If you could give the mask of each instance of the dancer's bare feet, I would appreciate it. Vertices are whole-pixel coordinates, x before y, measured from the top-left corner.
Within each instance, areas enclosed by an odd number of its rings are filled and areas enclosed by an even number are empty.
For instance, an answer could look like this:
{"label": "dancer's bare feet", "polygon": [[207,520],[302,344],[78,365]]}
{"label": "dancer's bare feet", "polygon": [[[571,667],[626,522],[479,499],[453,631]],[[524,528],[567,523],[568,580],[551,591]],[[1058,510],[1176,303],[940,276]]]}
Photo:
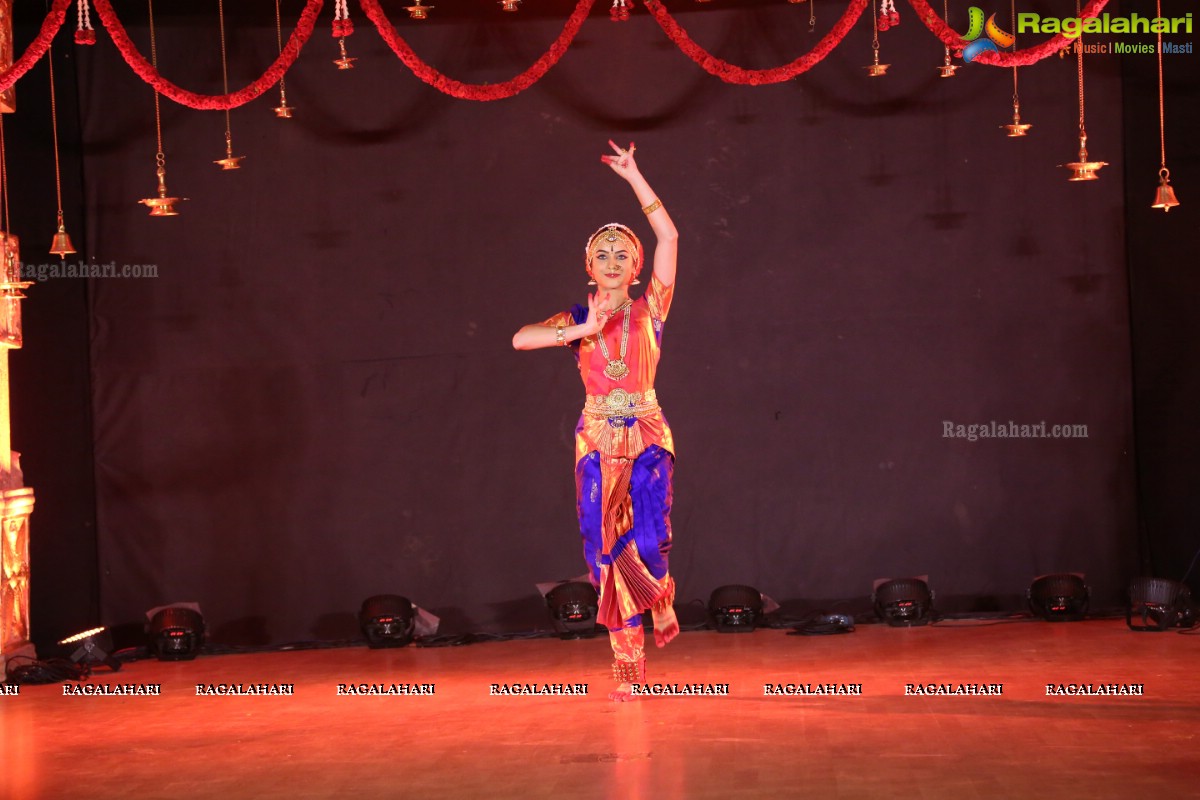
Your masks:
{"label": "dancer's bare feet", "polygon": [[672,606],[668,606],[661,613],[657,611],[652,612],[655,642],[658,647],[663,647],[675,638],[679,632],[679,627],[676,615]]}
{"label": "dancer's bare feet", "polygon": [[[618,702],[625,702],[637,699],[632,687],[634,683],[644,683],[646,674],[645,665],[645,658],[641,657],[636,661],[629,662],[617,660],[613,664],[613,676],[619,682],[616,688],[608,694],[611,701]],[[641,633],[640,628],[637,633]]]}
{"label": "dancer's bare feet", "polygon": [[632,686],[628,683],[620,683],[617,688],[609,693],[609,698],[614,702],[627,702],[635,699],[632,693]]}

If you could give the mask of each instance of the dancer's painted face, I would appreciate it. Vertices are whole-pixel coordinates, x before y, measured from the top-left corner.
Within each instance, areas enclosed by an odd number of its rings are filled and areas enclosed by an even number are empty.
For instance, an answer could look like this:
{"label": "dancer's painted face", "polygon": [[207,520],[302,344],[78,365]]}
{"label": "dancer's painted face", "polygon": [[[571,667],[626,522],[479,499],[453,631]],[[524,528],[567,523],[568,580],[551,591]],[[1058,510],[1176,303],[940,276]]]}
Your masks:
{"label": "dancer's painted face", "polygon": [[635,277],[636,261],[635,255],[629,251],[627,244],[621,237],[613,241],[602,240],[597,242],[591,251],[589,260],[591,273],[599,288],[612,290],[628,286]]}

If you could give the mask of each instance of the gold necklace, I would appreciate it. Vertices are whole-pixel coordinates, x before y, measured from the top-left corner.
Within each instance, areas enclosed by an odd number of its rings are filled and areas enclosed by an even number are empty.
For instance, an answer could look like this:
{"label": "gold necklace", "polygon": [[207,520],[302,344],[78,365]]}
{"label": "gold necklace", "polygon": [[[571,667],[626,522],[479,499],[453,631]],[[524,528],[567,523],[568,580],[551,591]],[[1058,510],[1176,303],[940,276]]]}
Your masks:
{"label": "gold necklace", "polygon": [[600,349],[607,363],[603,370],[605,375],[616,382],[629,374],[629,368],[624,359],[626,355],[630,324],[632,300],[627,302],[612,312],[614,314],[623,308],[625,312],[622,328],[622,335],[619,356],[617,360],[612,359],[602,330],[597,336]]}

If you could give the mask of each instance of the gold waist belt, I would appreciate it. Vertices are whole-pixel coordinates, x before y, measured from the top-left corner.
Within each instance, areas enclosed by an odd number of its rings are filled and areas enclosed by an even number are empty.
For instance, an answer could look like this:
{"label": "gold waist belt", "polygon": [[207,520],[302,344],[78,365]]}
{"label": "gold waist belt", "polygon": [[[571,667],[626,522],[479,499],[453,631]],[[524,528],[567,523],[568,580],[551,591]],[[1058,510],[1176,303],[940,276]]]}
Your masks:
{"label": "gold waist belt", "polygon": [[644,417],[660,410],[654,389],[650,389],[645,392],[629,392],[618,387],[606,395],[588,395],[583,412],[586,416],[612,420]]}

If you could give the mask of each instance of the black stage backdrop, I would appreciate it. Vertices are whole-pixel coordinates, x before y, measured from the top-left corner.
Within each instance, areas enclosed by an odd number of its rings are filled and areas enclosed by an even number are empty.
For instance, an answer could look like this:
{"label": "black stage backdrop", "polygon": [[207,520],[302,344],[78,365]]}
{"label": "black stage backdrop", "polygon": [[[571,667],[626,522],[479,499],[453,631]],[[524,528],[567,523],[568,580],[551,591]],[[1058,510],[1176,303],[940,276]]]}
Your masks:
{"label": "black stage backdrop", "polygon": [[[889,75],[869,80],[870,27],[861,23],[832,55],[797,81],[770,87],[728,86],[687,61],[645,14],[610,25],[599,7],[559,66],[521,96],[488,104],[451,99],[415,79],[363,20],[348,44],[356,69],[338,72],[325,19],[286,82],[294,120],[275,119],[276,93],[231,113],[234,148],[245,168],[223,173],[210,162],[224,154],[224,114],[162,105],[168,188],[189,199],[176,219],[151,219],[135,200],[154,191],[153,96],[107,40],[78,54],[89,262],[155,266],[157,277],[89,283],[101,619],[130,622],[161,602],[198,600],[219,641],[253,643],[352,636],[357,605],[370,593],[399,592],[444,618],[444,630],[514,630],[547,625],[534,583],[584,572],[574,521],[572,434],[583,396],[575,366],[565,351],[513,352],[511,333],[585,297],[582,244],[597,224],[620,219],[651,236],[629,188],[598,162],[608,138],[637,141],[639,162],[681,229],[680,279],[657,388],[678,440],[672,567],[685,602],[727,583],[747,583],[796,607],[865,606],[873,578],[928,574],[942,610],[1018,610],[1032,576],[1051,571],[1085,571],[1097,606],[1116,606],[1137,561],[1129,303],[1125,261],[1120,59],[1099,56],[1086,60],[1090,155],[1113,163],[1096,183],[1069,183],[1058,164],[1075,159],[1078,110],[1074,60],[1051,58],[1021,72],[1022,115],[1036,127],[1027,139],[1009,140],[998,127],[1011,117],[1012,72],[969,64],[951,81],[936,77],[942,48],[904,6],[905,24],[880,36]],[[505,80],[529,65],[560,32],[562,16],[489,14],[398,25],[419,54],[451,76],[474,82]],[[834,22],[834,9],[818,10],[817,35],[807,33],[808,7],[781,4],[696,11],[674,4],[693,37],[730,62],[765,68],[792,60]],[[221,91],[215,19],[165,18],[157,41],[162,72],[195,91]],[[232,26],[228,44],[232,87],[261,72],[276,54],[274,26]],[[945,424],[1086,425],[1086,439],[948,439]],[[124,15],[146,53],[150,37],[133,11]]]}
{"label": "black stage backdrop", "polygon": [[[84,280],[41,280],[27,290],[22,306],[24,346],[9,353],[12,438],[14,450],[20,452],[25,484],[35,489],[36,502],[30,525],[30,595],[32,635],[42,653],[57,640],[95,625],[100,618],[90,390],[88,282]],[[23,262],[40,267],[62,262],[47,252],[56,227],[56,202],[48,59],[44,58],[16,85],[16,113],[4,115],[9,191],[10,230],[20,237]],[[67,227],[77,249],[84,250],[88,226],[81,191],[82,165],[74,46],[68,33],[58,37],[54,50],[63,204]],[[22,53],[37,31],[19,27],[13,32],[17,52]],[[26,23],[44,16],[43,9],[17,16]]]}

